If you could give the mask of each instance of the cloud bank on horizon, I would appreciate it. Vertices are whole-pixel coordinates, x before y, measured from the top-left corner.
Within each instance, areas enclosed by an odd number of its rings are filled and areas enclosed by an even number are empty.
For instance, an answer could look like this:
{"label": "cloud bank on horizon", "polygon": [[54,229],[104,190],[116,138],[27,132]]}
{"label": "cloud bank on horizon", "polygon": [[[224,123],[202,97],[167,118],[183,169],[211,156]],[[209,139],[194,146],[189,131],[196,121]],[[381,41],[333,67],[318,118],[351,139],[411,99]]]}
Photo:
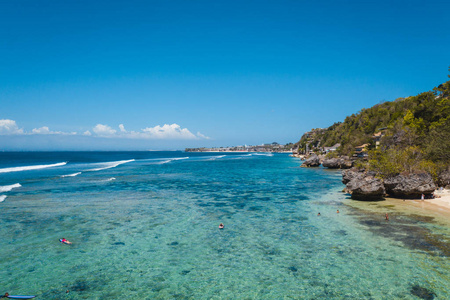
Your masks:
{"label": "cloud bank on horizon", "polygon": [[181,128],[181,126],[175,123],[171,124],[164,124],[163,126],[157,125],[153,127],[147,127],[138,131],[128,131],[123,124],[118,125],[119,130],[114,129],[108,125],[98,124],[91,129],[82,133],[72,132],[52,131],[46,126],[35,128],[30,131],[26,131],[17,125],[16,121],[8,119],[0,119],[0,135],[66,135],[85,136],[107,138],[117,138],[140,139],[165,140],[192,140],[211,139],[198,131],[196,135],[186,128]]}

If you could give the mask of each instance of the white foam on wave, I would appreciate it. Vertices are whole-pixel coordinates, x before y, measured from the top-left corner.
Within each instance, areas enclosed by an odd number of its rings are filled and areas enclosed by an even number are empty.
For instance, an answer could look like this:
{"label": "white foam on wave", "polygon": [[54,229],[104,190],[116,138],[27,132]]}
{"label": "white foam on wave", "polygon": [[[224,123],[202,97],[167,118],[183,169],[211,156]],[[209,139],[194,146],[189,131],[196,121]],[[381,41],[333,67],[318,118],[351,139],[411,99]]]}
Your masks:
{"label": "white foam on wave", "polygon": [[264,156],[269,156],[269,157],[273,156],[273,153],[253,153],[253,155]]}
{"label": "white foam on wave", "polygon": [[220,156],[215,156],[209,157],[208,161],[209,160],[214,160],[222,158],[226,156],[227,155],[222,155]]}
{"label": "white foam on wave", "polygon": [[64,175],[61,175],[61,178],[68,177],[74,177],[81,174],[83,172],[78,172],[76,173]]}
{"label": "white foam on wave", "polygon": [[242,158],[245,158],[253,156],[253,154],[248,154],[244,155],[240,155],[236,157]]}
{"label": "white foam on wave", "polygon": [[169,163],[173,161],[175,161],[189,159],[189,157],[183,157],[179,158],[174,158],[162,159],[158,159],[163,161],[158,161],[153,164],[155,164],[159,165]]}
{"label": "white foam on wave", "polygon": [[2,202],[8,197],[6,195],[0,195],[0,202]]}
{"label": "white foam on wave", "polygon": [[86,170],[89,171],[99,171],[116,167],[122,164],[128,163],[136,160],[132,159],[131,160],[127,160],[117,161],[112,162],[98,163],[99,167],[97,168]]}
{"label": "white foam on wave", "polygon": [[155,164],[161,165],[159,164],[165,164],[170,162],[173,160],[166,160],[164,161],[156,162]]}
{"label": "white foam on wave", "polygon": [[4,168],[0,169],[0,173],[4,173],[15,172],[24,171],[41,169],[62,166],[67,164],[67,162],[63,162],[59,163],[45,165],[41,165],[25,166],[18,167]]}
{"label": "white foam on wave", "polygon": [[245,155],[238,155],[234,157],[231,158],[233,159],[245,159],[253,156],[252,154],[249,154]]}
{"label": "white foam on wave", "polygon": [[4,186],[0,186],[0,192],[6,192],[10,191],[15,188],[21,187],[21,184],[17,183],[16,184]]}
{"label": "white foam on wave", "polygon": [[112,177],[107,179],[96,181],[99,182],[107,182],[112,181],[117,179],[114,177]]}

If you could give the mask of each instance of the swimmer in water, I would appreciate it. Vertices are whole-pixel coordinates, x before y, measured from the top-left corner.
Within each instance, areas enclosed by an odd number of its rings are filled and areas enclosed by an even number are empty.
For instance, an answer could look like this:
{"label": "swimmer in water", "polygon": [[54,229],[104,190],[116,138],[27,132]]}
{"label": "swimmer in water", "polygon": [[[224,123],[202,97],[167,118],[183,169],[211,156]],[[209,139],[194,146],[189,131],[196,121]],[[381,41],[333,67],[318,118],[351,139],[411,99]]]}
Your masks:
{"label": "swimmer in water", "polygon": [[73,244],[71,242],[64,238],[63,237],[60,241],[63,243],[68,244]]}
{"label": "swimmer in water", "polygon": [[321,216],[320,211],[317,216]]}
{"label": "swimmer in water", "polygon": [[223,223],[220,223],[219,228],[220,229],[224,229],[224,227]]}

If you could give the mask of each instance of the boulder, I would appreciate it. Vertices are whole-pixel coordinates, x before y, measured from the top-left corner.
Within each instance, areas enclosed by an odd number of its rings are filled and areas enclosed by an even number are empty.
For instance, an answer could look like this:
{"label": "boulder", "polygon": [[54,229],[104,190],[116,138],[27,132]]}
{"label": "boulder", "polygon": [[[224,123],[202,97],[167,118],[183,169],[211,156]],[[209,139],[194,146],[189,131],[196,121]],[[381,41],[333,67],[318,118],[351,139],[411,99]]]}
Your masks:
{"label": "boulder", "polygon": [[436,187],[430,174],[426,173],[421,173],[419,174],[409,174],[403,175],[401,174],[388,179],[384,179],[384,185],[386,190],[388,194],[395,197],[404,198],[419,198],[423,194],[427,195],[431,194],[435,191]]}
{"label": "boulder", "polygon": [[318,167],[320,165],[320,161],[319,157],[315,154],[314,154],[310,156],[310,157],[305,160],[301,166],[302,167]]}
{"label": "boulder", "polygon": [[338,158],[331,158],[329,159],[324,159],[323,163],[322,163],[324,167],[331,168],[340,168],[340,159]]}
{"label": "boulder", "polygon": [[362,179],[365,175],[363,171],[358,170],[354,168],[351,169],[342,171],[342,182],[343,184],[347,184],[349,182],[354,179]]}
{"label": "boulder", "polygon": [[445,170],[447,171],[444,171],[439,174],[437,183],[439,187],[443,187],[447,189],[450,189],[450,170]]}
{"label": "boulder", "polygon": [[343,169],[347,169],[352,167],[353,162],[347,157],[340,157],[336,158],[324,159],[323,163],[321,164],[325,167],[333,169],[338,169],[336,168]]}
{"label": "boulder", "polygon": [[347,169],[352,168],[353,164],[353,161],[349,158],[351,157],[346,156],[342,156],[341,158],[342,160],[341,165],[341,169]]}
{"label": "boulder", "polygon": [[351,199],[362,200],[381,200],[386,192],[382,180],[372,175],[368,175],[367,173],[359,173],[363,175],[358,175],[352,178],[346,185],[346,189],[351,195]]}

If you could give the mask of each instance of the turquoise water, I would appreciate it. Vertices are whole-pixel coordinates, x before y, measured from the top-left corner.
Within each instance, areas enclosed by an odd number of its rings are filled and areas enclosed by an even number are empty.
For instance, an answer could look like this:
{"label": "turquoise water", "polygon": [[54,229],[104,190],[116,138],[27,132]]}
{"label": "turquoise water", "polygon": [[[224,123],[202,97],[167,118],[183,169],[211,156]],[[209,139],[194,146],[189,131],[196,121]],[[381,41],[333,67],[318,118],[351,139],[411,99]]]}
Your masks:
{"label": "turquoise water", "polygon": [[[448,256],[448,229],[437,224],[419,221],[406,215],[386,224],[383,215],[370,215],[346,205],[349,200],[341,191],[343,187],[339,171],[299,168],[301,161],[284,154],[151,152],[76,152],[38,153],[0,153],[0,233],[2,242],[0,254],[0,271],[1,293],[38,295],[38,299],[430,299],[446,299],[450,297],[450,264]],[[58,243],[62,236],[71,241],[72,245]],[[225,229],[218,230],[219,223],[225,224]]]}

